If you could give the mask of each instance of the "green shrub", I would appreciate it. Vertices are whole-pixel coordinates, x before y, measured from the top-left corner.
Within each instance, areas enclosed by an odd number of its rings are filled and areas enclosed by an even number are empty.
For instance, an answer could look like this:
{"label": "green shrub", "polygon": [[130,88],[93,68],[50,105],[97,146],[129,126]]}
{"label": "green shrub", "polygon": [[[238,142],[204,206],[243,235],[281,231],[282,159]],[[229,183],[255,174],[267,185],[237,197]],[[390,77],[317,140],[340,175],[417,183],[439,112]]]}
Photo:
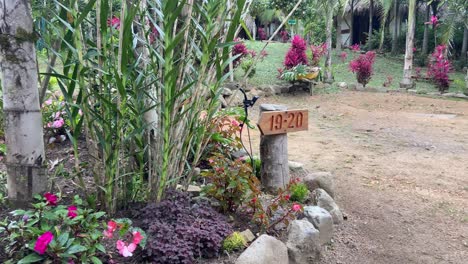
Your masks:
{"label": "green shrub", "polygon": [[246,245],[246,242],[243,236],[238,232],[234,232],[225,239],[223,243],[223,249],[228,252],[232,252],[234,251],[243,249]]}
{"label": "green shrub", "polygon": [[308,195],[309,191],[307,187],[304,183],[300,183],[300,182],[292,185],[290,189],[291,195],[291,200],[294,201],[302,203],[304,202]]}
{"label": "green shrub", "polygon": [[[255,156],[253,156],[253,162],[255,169],[255,175],[258,177],[256,178],[260,178],[261,166],[261,159],[259,157]],[[252,164],[250,157],[247,157],[245,160],[246,163],[248,164]]]}

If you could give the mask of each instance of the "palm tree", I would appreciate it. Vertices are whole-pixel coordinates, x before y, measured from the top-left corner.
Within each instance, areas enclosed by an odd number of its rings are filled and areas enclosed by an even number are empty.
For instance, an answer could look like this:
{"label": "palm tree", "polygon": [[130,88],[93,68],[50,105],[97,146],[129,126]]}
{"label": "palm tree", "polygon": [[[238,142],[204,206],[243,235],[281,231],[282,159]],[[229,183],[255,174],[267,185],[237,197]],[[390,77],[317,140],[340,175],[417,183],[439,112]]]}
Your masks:
{"label": "palm tree", "polygon": [[398,0],[394,0],[393,3],[393,11],[394,27],[392,39],[392,49],[391,51],[392,55],[396,55],[397,53],[398,36],[399,10],[400,1]]}
{"label": "palm tree", "polygon": [[39,104],[38,81],[35,45],[36,36],[33,30],[33,23],[29,1],[11,0],[0,2],[0,17],[2,17],[0,24],[1,39],[0,46],[0,64],[2,76],[2,82],[4,101],[5,125],[5,132],[7,151],[6,164],[8,177],[7,182],[9,199],[18,206],[22,206],[32,199],[33,194],[45,192],[47,182],[44,167],[45,155],[43,138],[42,117]]}
{"label": "palm tree", "polygon": [[411,77],[412,73],[413,63],[413,50],[414,44],[415,22],[416,0],[409,0],[408,22],[407,23],[408,26],[406,40],[406,45],[405,60],[403,74],[403,78],[400,84],[400,88],[404,88],[408,89],[413,87],[414,83]]}
{"label": "palm tree", "polygon": [[369,0],[369,24],[368,37],[367,42],[369,43],[369,48],[373,48],[370,45],[371,45],[373,29],[373,24],[374,6],[374,0]]}

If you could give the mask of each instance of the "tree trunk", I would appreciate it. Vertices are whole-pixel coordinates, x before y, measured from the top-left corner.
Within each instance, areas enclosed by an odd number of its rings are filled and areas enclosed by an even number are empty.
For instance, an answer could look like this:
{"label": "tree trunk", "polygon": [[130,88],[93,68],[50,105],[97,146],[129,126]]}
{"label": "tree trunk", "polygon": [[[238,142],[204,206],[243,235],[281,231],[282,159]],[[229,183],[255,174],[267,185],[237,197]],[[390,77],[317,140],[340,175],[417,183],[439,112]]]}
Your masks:
{"label": "tree trunk", "polygon": [[393,32],[392,47],[391,54],[394,55],[398,54],[397,53],[398,39],[398,28],[399,18],[398,14],[399,6],[398,0],[394,0],[394,8],[393,12],[394,22],[394,28]]}
{"label": "tree trunk", "polygon": [[464,65],[466,65],[468,57],[467,51],[468,47],[468,27],[465,27],[464,32],[463,38],[463,42],[461,52],[461,61],[462,61]]}
{"label": "tree trunk", "polygon": [[373,24],[373,16],[374,10],[373,12],[374,1],[372,0],[370,0],[369,7],[369,25],[368,36],[368,40],[367,38],[368,45],[367,45],[369,49],[373,49],[372,48],[371,44],[372,46],[371,40],[372,42]]}
{"label": "tree trunk", "polygon": [[338,14],[337,15],[337,19],[336,36],[336,50],[337,52],[341,52],[342,48],[342,36],[341,32],[342,30],[341,26],[342,22],[342,10],[339,10]]}
{"label": "tree trunk", "polygon": [[[429,30],[429,24],[425,24],[424,27],[424,31],[422,49],[422,54],[425,55],[428,53],[428,48]],[[430,5],[427,5],[426,7],[425,22],[428,22],[430,19]]]}
{"label": "tree trunk", "polygon": [[407,23],[408,27],[406,41],[405,63],[404,64],[403,78],[400,84],[400,88],[404,88],[406,89],[413,88],[414,84],[411,78],[412,71],[413,65],[413,51],[414,43],[415,21],[415,12],[416,0],[409,0],[408,22]]}
{"label": "tree trunk", "polygon": [[16,0],[0,1],[0,67],[2,75],[2,82],[4,103],[5,125],[5,135],[7,151],[6,159],[8,196],[15,206],[24,206],[31,200],[33,194],[42,193],[46,190],[47,178],[44,165],[45,157],[43,137],[42,118],[39,103],[38,81],[35,45],[36,35],[33,31],[33,24],[29,1]]}
{"label": "tree trunk", "polygon": [[324,82],[329,83],[333,83],[332,67],[332,63],[331,59],[332,55],[332,37],[333,17],[333,9],[330,7],[328,11],[327,17],[326,32],[326,48],[327,50],[326,55],[325,70],[324,75],[325,77]]}

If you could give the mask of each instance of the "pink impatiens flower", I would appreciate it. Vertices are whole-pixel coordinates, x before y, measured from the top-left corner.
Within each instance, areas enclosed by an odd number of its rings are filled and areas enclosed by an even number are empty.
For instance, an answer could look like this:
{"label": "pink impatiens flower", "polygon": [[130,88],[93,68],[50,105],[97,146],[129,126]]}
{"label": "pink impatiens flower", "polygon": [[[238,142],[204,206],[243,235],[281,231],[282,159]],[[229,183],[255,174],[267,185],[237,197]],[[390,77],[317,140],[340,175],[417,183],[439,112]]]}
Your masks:
{"label": "pink impatiens flower", "polygon": [[107,226],[107,230],[104,231],[103,234],[106,238],[111,238],[113,237],[113,233],[117,228],[117,223],[111,220],[112,221],[109,221]]}
{"label": "pink impatiens flower", "polygon": [[128,244],[121,240],[119,240],[116,242],[116,246],[120,254],[124,257],[128,257],[132,256],[136,248],[136,244],[132,243]]}
{"label": "pink impatiens flower", "polygon": [[431,19],[430,24],[434,25],[435,27],[438,23],[438,19],[437,16],[431,16]]}
{"label": "pink impatiens flower", "polygon": [[239,122],[235,120],[232,120],[231,123],[233,126],[239,126]]}
{"label": "pink impatiens flower", "polygon": [[65,122],[63,118],[59,118],[61,119],[55,120],[52,124],[52,128],[57,128],[55,129],[61,128],[64,124]]}
{"label": "pink impatiens flower", "polygon": [[141,241],[143,238],[143,236],[139,233],[141,232],[135,231],[131,234],[133,234],[133,238],[132,243],[136,245],[138,245]]}
{"label": "pink impatiens flower", "polygon": [[44,198],[46,199],[47,203],[47,205],[56,206],[57,204],[57,196],[51,193],[48,192],[44,194]]}
{"label": "pink impatiens flower", "polygon": [[34,250],[41,255],[44,254],[47,248],[48,244],[52,241],[54,236],[53,235],[50,231],[48,231],[46,232],[40,236],[38,238],[34,247]]}
{"label": "pink impatiens flower", "polygon": [[77,207],[73,205],[68,207],[68,212],[67,216],[71,219],[76,218],[74,217],[78,216],[77,209]]}
{"label": "pink impatiens flower", "polygon": [[301,210],[301,205],[297,204],[293,204],[292,209],[292,210],[296,212]]}
{"label": "pink impatiens flower", "polygon": [[49,99],[44,102],[46,105],[51,105],[52,103],[52,99]]}

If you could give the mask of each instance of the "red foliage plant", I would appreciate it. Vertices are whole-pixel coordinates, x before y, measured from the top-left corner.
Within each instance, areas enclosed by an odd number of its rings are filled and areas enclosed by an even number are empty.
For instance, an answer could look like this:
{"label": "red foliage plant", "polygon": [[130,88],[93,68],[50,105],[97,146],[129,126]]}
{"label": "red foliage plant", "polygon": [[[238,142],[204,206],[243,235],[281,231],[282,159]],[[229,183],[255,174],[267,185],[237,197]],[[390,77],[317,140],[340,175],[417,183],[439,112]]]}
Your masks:
{"label": "red foliage plant", "polygon": [[265,40],[267,39],[267,35],[264,29],[262,28],[258,28],[258,35],[260,40]]}
{"label": "red foliage plant", "polygon": [[314,66],[318,66],[319,62],[323,55],[327,52],[326,43],[322,43],[322,44],[315,46],[316,45],[311,45],[310,47],[312,54],[312,60],[311,65]]}
{"label": "red foliage plant", "polygon": [[280,33],[281,39],[283,43],[286,43],[289,39],[289,34],[286,30],[282,30]]}
{"label": "red foliage plant", "polygon": [[296,35],[292,40],[292,44],[289,50],[286,55],[284,62],[284,66],[288,69],[292,68],[300,64],[307,65],[308,63],[306,52],[307,47],[306,44],[305,40],[298,35]]}
{"label": "red foliage plant", "polygon": [[348,55],[347,53],[343,51],[342,53],[341,51],[340,58],[343,64],[347,59]]}
{"label": "red foliage plant", "polygon": [[[238,66],[240,62],[243,57],[249,54],[249,51],[246,46],[243,42],[238,42],[240,43],[235,44],[232,51],[232,56],[235,56],[240,55],[233,61],[234,67]],[[234,40],[237,41],[241,41],[238,39]]]}
{"label": "red foliage plant", "polygon": [[441,92],[443,92],[447,90],[450,84],[448,73],[452,70],[451,62],[447,59],[445,55],[447,46],[443,45],[436,46],[435,52],[431,55],[431,59],[429,63],[427,72],[427,76],[433,80],[438,87]]}
{"label": "red foliage plant", "polygon": [[373,65],[375,61],[375,55],[376,55],[374,51],[369,51],[368,53],[362,54],[357,58],[351,61],[349,65],[351,72],[356,73],[357,81],[365,87],[365,86],[370,80],[373,73]]}

